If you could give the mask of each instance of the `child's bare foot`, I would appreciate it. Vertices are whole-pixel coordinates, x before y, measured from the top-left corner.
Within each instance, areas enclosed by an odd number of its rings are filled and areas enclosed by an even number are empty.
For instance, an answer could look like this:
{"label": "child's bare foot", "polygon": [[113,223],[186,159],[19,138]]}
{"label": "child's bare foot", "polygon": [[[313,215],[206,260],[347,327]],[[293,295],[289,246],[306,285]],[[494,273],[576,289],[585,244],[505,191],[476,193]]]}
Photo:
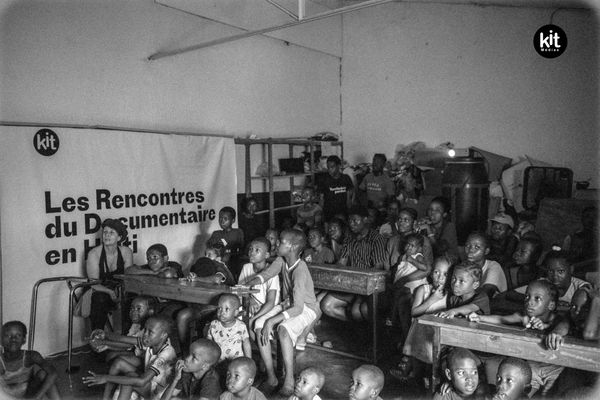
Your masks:
{"label": "child's bare foot", "polygon": [[294,383],[293,381],[289,382],[286,380],[280,389],[278,393],[282,396],[287,398],[287,397],[291,396],[294,392]]}

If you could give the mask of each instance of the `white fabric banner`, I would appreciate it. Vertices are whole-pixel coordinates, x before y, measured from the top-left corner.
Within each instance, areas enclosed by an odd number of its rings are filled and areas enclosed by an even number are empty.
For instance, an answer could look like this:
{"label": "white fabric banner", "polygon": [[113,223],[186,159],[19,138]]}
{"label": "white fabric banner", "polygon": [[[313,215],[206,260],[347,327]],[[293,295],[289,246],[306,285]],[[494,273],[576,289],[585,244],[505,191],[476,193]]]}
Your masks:
{"label": "white fabric banner", "polygon": [[[31,294],[35,282],[43,278],[65,276],[85,276],[85,255],[89,249],[100,243],[100,223],[107,218],[119,218],[128,228],[128,244],[134,253],[134,264],[145,264],[145,251],[153,243],[163,243],[168,247],[170,260],[177,261],[186,267],[203,254],[204,244],[212,231],[218,229],[218,210],[225,205],[236,208],[236,174],[234,138],[69,128],[49,128],[14,126],[0,126],[0,232],[2,256],[2,290],[3,322],[16,319],[29,325]],[[39,288],[35,348],[44,354],[66,350],[67,343],[68,291],[64,283],[50,283]],[[81,318],[76,318],[75,344],[81,343],[83,335]]]}

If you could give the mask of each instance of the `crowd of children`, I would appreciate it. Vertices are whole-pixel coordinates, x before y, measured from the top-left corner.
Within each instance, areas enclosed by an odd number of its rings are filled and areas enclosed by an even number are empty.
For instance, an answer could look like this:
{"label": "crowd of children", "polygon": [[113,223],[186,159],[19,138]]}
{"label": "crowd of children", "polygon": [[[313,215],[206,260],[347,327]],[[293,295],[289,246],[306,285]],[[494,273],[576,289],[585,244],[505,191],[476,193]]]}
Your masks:
{"label": "crowd of children", "polygon": [[[358,186],[366,203],[357,206],[358,195],[350,178],[341,172],[341,160],[333,155],[327,160],[328,174],[314,185],[304,188],[295,223],[282,230],[256,231],[253,221],[257,200],[247,198],[242,215],[244,230],[235,228],[236,210],[228,206],[219,211],[220,230],[213,232],[206,245],[206,253],[184,272],[182,266],[168,259],[167,247],[159,243],[147,248],[147,265],[125,267],[125,274],[143,274],[200,281],[208,284],[243,285],[255,289],[244,308],[239,296],[225,292],[214,304],[198,305],[140,296],[130,299],[130,326],[126,336],[96,328],[90,336],[90,348],[106,357],[107,373],[91,372],[82,379],[85,385],[104,385],[103,399],[262,399],[276,390],[290,400],[320,400],[318,394],[325,384],[325,373],[315,366],[295,373],[295,352],[303,350],[306,342],[315,342],[314,326],[323,314],[342,320],[364,320],[370,314],[363,297],[347,293],[316,291],[307,264],[335,264],[364,269],[374,268],[390,270],[389,283],[385,297],[386,325],[397,331],[399,364],[388,373],[401,381],[412,380],[429,388],[433,355],[433,330],[415,321],[420,316],[430,313],[442,318],[464,318],[474,323],[509,324],[544,333],[543,344],[549,352],[560,348],[566,335],[577,335],[586,340],[600,339],[600,290],[584,280],[574,261],[599,255],[591,247],[590,235],[597,240],[597,226],[588,221],[598,213],[596,209],[585,209],[582,230],[567,236],[561,246],[569,246],[576,254],[555,247],[545,253],[541,238],[531,227],[502,212],[490,219],[490,232],[470,232],[463,247],[458,246],[456,227],[450,220],[448,200],[438,196],[431,201],[424,216],[419,218],[417,211],[395,197],[394,184],[383,171],[386,157],[378,153],[373,159],[373,169]],[[489,398],[507,400],[549,394],[565,368],[543,363],[476,353],[464,348],[449,349],[441,372],[447,381],[436,390],[435,399]],[[58,398],[55,369],[36,352],[20,350],[25,341],[26,327],[16,320],[2,326],[3,351],[0,357],[0,388],[13,396]],[[353,400],[379,399],[385,375],[376,365],[363,365],[353,371],[348,397]],[[521,301],[521,310],[501,313],[490,307],[498,298]],[[272,348],[272,342],[277,340],[283,366],[283,376],[277,376]],[[260,390],[256,386],[257,363],[266,374]],[[486,375],[496,377],[496,382],[487,382]]]}

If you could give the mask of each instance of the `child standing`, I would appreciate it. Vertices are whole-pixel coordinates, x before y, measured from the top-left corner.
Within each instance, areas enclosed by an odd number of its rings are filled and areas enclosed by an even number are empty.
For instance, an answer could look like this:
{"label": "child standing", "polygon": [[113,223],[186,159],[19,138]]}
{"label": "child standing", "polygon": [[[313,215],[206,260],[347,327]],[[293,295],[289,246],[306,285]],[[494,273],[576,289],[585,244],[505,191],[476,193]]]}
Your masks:
{"label": "child standing", "polygon": [[308,242],[311,247],[303,252],[303,258],[307,263],[318,264],[333,264],[335,258],[332,250],[325,245],[325,238],[323,233],[320,228],[311,228],[308,233]]}
{"label": "child standing", "polygon": [[395,186],[389,175],[383,171],[388,158],[383,153],[377,153],[373,155],[371,172],[366,175],[359,185],[359,189],[366,192],[367,204],[364,206],[371,206],[384,212],[388,202],[395,196]]}
{"label": "child standing", "polygon": [[[45,395],[50,399],[60,399],[60,394],[56,385],[57,373],[54,367],[36,351],[30,350],[20,350],[26,341],[27,331],[26,325],[19,321],[8,321],[2,327],[2,346],[3,350],[0,354],[0,393],[5,392],[10,395],[19,398],[41,398]],[[35,373],[34,366],[40,369]]]}
{"label": "child standing", "polygon": [[433,398],[435,400],[459,400],[471,398],[475,393],[479,384],[478,361],[476,357],[470,350],[462,348],[454,348],[449,353],[447,359],[447,367],[444,372],[446,377],[450,383],[450,388],[446,391],[436,392]]}
{"label": "child standing", "polygon": [[[145,324],[144,334],[136,347],[136,353],[143,357],[132,364],[132,360],[126,360],[119,357],[112,363],[108,375],[97,374],[91,371],[89,376],[83,378],[83,383],[89,386],[105,384],[103,399],[109,400],[115,385],[119,385],[118,400],[129,400],[134,392],[145,398],[159,397],[167,386],[167,381],[172,369],[172,365],[176,359],[176,353],[169,340],[169,334],[172,324],[170,320],[164,317],[150,317]],[[144,367],[141,374],[137,368]]]}
{"label": "child standing", "polygon": [[220,400],[267,400],[265,396],[259,390],[252,386],[256,373],[256,364],[251,358],[245,357],[240,357],[235,359],[229,364],[226,381],[227,391],[221,394]]}
{"label": "child standing", "polygon": [[209,326],[207,334],[207,338],[216,342],[221,349],[221,354],[220,361],[227,359],[231,359],[243,356],[251,357],[251,346],[248,331],[246,326],[238,317],[241,307],[240,299],[234,294],[224,293],[219,298],[217,309],[217,319],[212,321]]}
{"label": "child standing", "polygon": [[245,242],[248,243],[257,237],[260,237],[263,231],[265,222],[262,215],[256,215],[258,208],[258,203],[254,197],[247,197],[242,200],[241,211],[238,222],[239,228],[243,231]]}
{"label": "child standing", "polygon": [[467,261],[474,263],[481,268],[482,272],[481,280],[480,291],[486,294],[490,299],[499,292],[505,292],[507,289],[507,283],[506,278],[501,266],[495,261],[487,259],[490,250],[489,241],[486,235],[476,232],[469,234],[465,243],[465,250]]}
{"label": "child standing", "polygon": [[275,373],[271,351],[270,338],[273,329],[276,325],[284,364],[284,381],[279,394],[288,397],[293,393],[294,385],[294,347],[298,338],[311,323],[317,318],[318,306],[314,291],[312,278],[306,264],[299,256],[306,244],[306,239],[303,233],[297,230],[287,230],[282,232],[278,249],[278,253],[284,265],[281,272],[282,280],[282,303],[275,307],[266,315],[267,319],[260,334],[260,344],[259,348],[267,370],[267,384],[272,387],[276,386],[278,382]]}
{"label": "child standing", "polygon": [[476,292],[481,280],[481,270],[478,265],[472,262],[464,262],[457,265],[454,269],[451,281],[451,295],[447,297],[446,310],[440,312],[436,315],[443,318],[452,318],[458,316],[466,316],[472,313],[485,314],[490,314],[489,298],[482,292]]}
{"label": "child standing", "polygon": [[175,367],[175,375],[172,382],[162,396],[160,400],[170,400],[173,396],[184,399],[196,399],[217,400],[222,392],[219,380],[219,376],[214,367],[221,355],[221,351],[218,345],[213,341],[206,339],[199,339],[190,345],[188,356],[183,360],[178,360]]}
{"label": "child standing", "polygon": [[302,205],[298,208],[296,213],[297,219],[296,223],[299,225],[304,225],[309,228],[320,227],[322,223],[322,209],[320,205],[316,203],[315,191],[313,187],[308,186],[302,189]]}
{"label": "child standing", "polygon": [[[469,321],[502,324],[521,325],[525,327],[550,332],[545,340],[546,346],[552,350],[557,350],[560,346],[563,338],[569,331],[569,322],[567,318],[559,318],[556,312],[556,308],[558,297],[557,289],[552,283],[543,279],[530,282],[527,288],[523,311],[504,316],[498,315],[482,315],[473,314],[469,315]],[[546,395],[565,367],[549,364],[529,361],[533,374],[532,387],[529,396],[533,395],[540,387],[544,388],[541,394]]]}
{"label": "child standing", "polygon": [[348,175],[341,172],[341,160],[338,156],[332,155],[327,158],[327,174],[318,180],[318,190],[321,195],[323,212],[325,220],[328,221],[333,218],[336,214],[341,213],[345,215],[351,206],[353,201],[354,187],[352,180]]}
{"label": "child standing", "polygon": [[294,394],[287,400],[320,400],[322,399],[317,395],[324,385],[325,379],[324,373],[319,368],[313,367],[308,367],[301,371],[294,387]]}
{"label": "child standing", "polygon": [[500,363],[496,377],[496,390],[491,400],[515,400],[526,399],[530,388],[530,384],[532,376],[532,372],[528,363],[524,360],[512,357],[506,357]]}
{"label": "child standing", "polygon": [[375,365],[366,364],[360,366],[352,372],[352,382],[349,391],[349,400],[381,400],[380,393],[384,386],[384,373]]}
{"label": "child standing", "polygon": [[244,245],[244,235],[242,230],[237,228],[233,228],[236,218],[236,211],[231,207],[227,206],[222,208],[219,212],[219,223],[221,230],[214,231],[208,241],[208,244],[219,242],[225,246],[225,253],[221,261],[230,266],[230,259],[237,256],[240,252]]}
{"label": "child standing", "polygon": [[[258,289],[259,293],[252,293],[250,297],[248,309],[250,319],[248,324],[255,339],[258,335],[264,324],[264,315],[268,313],[275,305],[279,304],[280,298],[280,285],[278,276],[274,276],[264,282],[253,286],[254,289]],[[238,283],[246,286],[255,276],[263,271],[267,265],[267,259],[270,253],[270,242],[265,238],[258,237],[248,245],[248,255],[250,262],[243,266]]]}

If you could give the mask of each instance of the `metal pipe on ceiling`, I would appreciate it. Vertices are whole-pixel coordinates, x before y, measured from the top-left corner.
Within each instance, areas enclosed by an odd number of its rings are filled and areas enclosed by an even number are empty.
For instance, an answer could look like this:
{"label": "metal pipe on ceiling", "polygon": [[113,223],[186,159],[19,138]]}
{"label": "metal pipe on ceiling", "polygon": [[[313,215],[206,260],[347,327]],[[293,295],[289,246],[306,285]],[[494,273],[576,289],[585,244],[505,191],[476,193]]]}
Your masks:
{"label": "metal pipe on ceiling", "polygon": [[287,28],[343,14],[379,5],[396,1],[397,0],[368,0],[357,4],[339,8],[333,10],[315,14],[300,20],[294,21],[279,25],[260,29],[246,32],[239,34],[221,38],[182,48],[168,51],[154,53],[148,57],[148,61],[152,61],[185,53],[230,42]]}

